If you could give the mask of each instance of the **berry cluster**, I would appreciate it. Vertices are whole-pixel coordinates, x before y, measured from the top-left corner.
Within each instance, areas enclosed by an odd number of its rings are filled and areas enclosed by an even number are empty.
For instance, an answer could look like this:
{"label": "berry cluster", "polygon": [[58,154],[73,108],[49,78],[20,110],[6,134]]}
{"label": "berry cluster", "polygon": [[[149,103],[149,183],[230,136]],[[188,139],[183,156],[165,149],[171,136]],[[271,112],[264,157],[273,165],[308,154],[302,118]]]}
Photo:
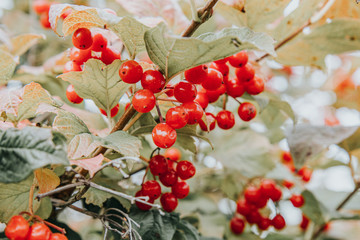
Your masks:
{"label": "berry cluster", "polygon": [[289,168],[290,172],[291,171],[300,177],[301,177],[302,181],[304,182],[308,182],[311,180],[312,172],[314,171],[306,166],[303,166],[302,168],[297,171],[296,170],[294,164],[293,159],[290,153],[291,152],[283,151],[282,154],[281,158],[282,162],[285,166]]}
{"label": "berry cluster", "polygon": [[[241,234],[244,230],[246,222],[250,224],[256,224],[260,230],[267,230],[271,225],[277,230],[281,230],[287,225],[282,215],[278,213],[275,217],[271,219],[267,216],[261,215],[262,209],[266,207],[268,202],[270,199],[275,203],[281,200],[282,196],[282,189],[278,186],[277,186],[276,182],[270,179],[263,179],[258,187],[251,185],[245,189],[243,198],[240,198],[237,203],[237,207],[235,215],[230,222],[230,228],[234,234]],[[299,208],[303,206],[305,201],[302,195],[297,194],[293,194],[289,199],[293,206]]]}
{"label": "berry cluster", "polygon": [[44,223],[40,222],[35,222],[30,226],[29,222],[25,218],[20,215],[14,215],[10,220],[7,225],[5,229],[5,236],[11,240],[65,240],[69,239],[64,235],[59,233],[52,233],[48,226]]}
{"label": "berry cluster", "polygon": [[[75,47],[71,48],[69,57],[71,61],[70,61],[65,64],[63,72],[65,73],[75,71],[82,71],[82,67],[85,62],[91,58],[99,59],[105,64],[111,64],[115,60],[120,58],[120,53],[115,49],[108,45],[108,40],[102,33],[97,33],[93,35],[89,29],[85,28],[80,28],[75,31],[73,35],[72,40],[74,46]],[[69,85],[66,92],[66,96],[70,102],[77,104],[81,103],[83,100],[74,90],[74,86]],[[110,114],[113,118],[119,111],[119,104],[111,109]],[[103,115],[107,116],[106,110],[100,109],[100,111]],[[99,54],[93,55],[94,52]]]}
{"label": "berry cluster", "polygon": [[260,230],[267,230],[271,226],[278,230],[280,230],[284,228],[286,224],[284,219],[281,214],[277,214],[272,220],[268,216],[264,216],[260,213],[260,209],[266,208],[269,198],[274,202],[280,201],[282,194],[282,190],[276,184],[273,180],[267,179],[263,179],[259,187],[256,187],[252,185],[247,187],[244,192],[244,198],[240,198],[237,203],[237,207],[235,215],[232,219],[230,223],[230,228],[234,234],[240,234],[243,232],[246,221],[250,224],[256,224]]}
{"label": "berry cluster", "polygon": [[[160,198],[160,202],[164,210],[168,212],[171,212],[175,210],[178,204],[178,199],[182,199],[188,196],[190,190],[189,185],[184,181],[189,179],[195,175],[196,170],[194,166],[191,162],[185,160],[179,161],[181,156],[179,150],[174,148],[171,148],[166,151],[164,155],[156,155],[151,158],[149,162],[148,168],[154,177],[155,180],[150,180],[143,182],[141,190],[136,193],[135,197],[146,196],[149,198],[148,202],[153,204],[156,199]],[[152,207],[137,201],[136,204],[138,208],[145,211],[150,209]],[[157,176],[162,185],[165,187],[171,188],[171,192],[162,193],[161,184],[156,180]]]}

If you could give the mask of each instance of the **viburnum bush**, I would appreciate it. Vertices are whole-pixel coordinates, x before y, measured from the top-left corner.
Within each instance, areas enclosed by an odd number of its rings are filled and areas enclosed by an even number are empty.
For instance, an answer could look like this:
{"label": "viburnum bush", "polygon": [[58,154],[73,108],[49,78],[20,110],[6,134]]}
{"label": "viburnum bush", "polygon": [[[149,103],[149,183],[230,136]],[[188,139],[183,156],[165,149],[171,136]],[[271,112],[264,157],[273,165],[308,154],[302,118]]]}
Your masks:
{"label": "viburnum bush", "polygon": [[254,0],[237,1],[221,0],[130,0],[82,1],[18,0],[1,4],[0,90],[0,238],[14,240],[144,239],[183,240],[249,239],[253,240],[328,239],[359,239],[359,203],[360,95],[358,88],[360,37],[360,7],[355,0],[310,0],[296,1],[272,0],[268,1]]}

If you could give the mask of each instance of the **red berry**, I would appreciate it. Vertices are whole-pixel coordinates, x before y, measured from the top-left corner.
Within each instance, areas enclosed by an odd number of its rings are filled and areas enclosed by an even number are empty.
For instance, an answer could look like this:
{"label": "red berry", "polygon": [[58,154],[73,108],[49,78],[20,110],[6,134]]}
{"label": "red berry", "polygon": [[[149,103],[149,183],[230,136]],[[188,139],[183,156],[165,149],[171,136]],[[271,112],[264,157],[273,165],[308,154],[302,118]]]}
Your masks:
{"label": "red berry", "polygon": [[212,131],[216,126],[216,117],[211,113],[207,112],[206,115],[207,124],[201,119],[199,120],[199,124],[200,128],[204,131]]}
{"label": "red berry", "polygon": [[245,102],[241,104],[240,105],[238,109],[238,114],[240,118],[244,121],[249,121],[253,119],[256,115],[257,111],[256,112],[256,108],[252,103],[246,102]]}
{"label": "red berry", "polygon": [[243,51],[242,51],[238,53],[229,57],[228,56],[228,60],[230,64],[230,65],[236,68],[242,67],[245,66],[248,61],[248,56],[247,52]]}
{"label": "red berry", "polygon": [[228,58],[225,58],[221,59],[214,61],[215,63],[220,64],[226,64],[228,62]]}
{"label": "red berry", "polygon": [[156,146],[160,147],[161,148],[168,148],[172,146],[175,142],[177,137],[177,135],[176,131],[167,124],[165,123],[160,123],[156,125],[152,131],[152,138]]}
{"label": "red berry", "polygon": [[156,103],[155,95],[150,90],[146,89],[141,89],[134,94],[132,101],[133,106],[136,111],[143,113],[150,112],[154,107]]}
{"label": "red berry", "polygon": [[177,106],[169,109],[166,115],[166,123],[171,127],[175,129],[178,129],[184,127],[187,123],[189,119],[189,115],[185,108],[181,106]]}
{"label": "red berry", "polygon": [[75,104],[79,104],[83,101],[83,97],[82,99],[76,92],[75,93],[74,86],[70,84],[70,86],[69,84],[66,91],[66,95],[69,101]]}
{"label": "red berry", "polygon": [[143,195],[148,196],[152,199],[156,199],[160,197],[161,193],[161,187],[159,183],[155,180],[150,180],[145,182],[142,184],[142,188],[141,190]]}
{"label": "red berry", "polygon": [[175,96],[174,95],[174,89],[172,85],[171,84],[167,84],[169,85],[166,85],[165,90],[166,88],[165,94],[169,97]]}
{"label": "red berry", "polygon": [[35,1],[34,1],[33,5],[33,9],[37,14],[48,13],[50,9],[51,3],[46,0],[37,0]]}
{"label": "red berry", "polygon": [[280,189],[277,187],[275,187],[271,194],[270,199],[271,197],[272,201],[276,202],[280,200],[282,196],[282,192],[281,189]]}
{"label": "red berry", "polygon": [[200,104],[200,106],[204,109],[206,109],[207,105],[208,107],[209,101],[209,100],[206,94],[207,93],[201,92],[197,92],[197,95],[194,101]]}
{"label": "red berry", "polygon": [[160,174],[162,174],[168,171],[168,165],[167,161],[164,156],[160,155],[154,155],[150,160],[149,164],[149,168],[152,174],[156,176]]}
{"label": "red berry", "polygon": [[117,59],[121,59],[120,52],[117,51],[117,50],[110,47],[107,47],[102,51],[101,58],[100,58],[103,63],[107,65],[111,64],[113,61]]}
{"label": "red berry", "polygon": [[72,37],[72,41],[74,46],[79,49],[83,49],[81,50],[87,49],[91,47],[93,43],[93,39],[90,30],[86,28],[78,28],[74,33]]}
{"label": "red berry", "polygon": [[306,230],[309,224],[309,220],[303,213],[302,218],[302,222],[300,224],[300,228],[304,230]]}
{"label": "red berry", "polygon": [[205,93],[208,98],[209,103],[212,103],[216,102],[219,98],[221,94],[217,91],[216,90],[214,91],[205,90]]}
{"label": "red berry", "polygon": [[292,157],[290,152],[286,151],[285,150],[282,154],[282,158],[283,162],[288,163],[292,163],[293,161]]}
{"label": "red berry", "polygon": [[273,180],[269,179],[264,179],[261,183],[259,190],[260,190],[261,195],[267,198],[269,198],[272,194],[276,187],[276,183]]}
{"label": "red berry", "polygon": [[189,185],[184,181],[177,181],[172,187],[172,192],[178,199],[182,199],[188,196],[190,189]]}
{"label": "red berry", "polygon": [[268,199],[267,197],[262,196],[255,204],[256,207],[260,209],[265,207],[267,205]]}
{"label": "red berry", "polygon": [[294,184],[294,182],[290,181],[285,179],[284,181],[283,179],[282,185],[287,188],[289,189],[293,188]]}
{"label": "red berry", "polygon": [[258,225],[259,229],[263,230],[267,230],[270,226],[271,224],[271,220],[267,218],[261,218],[261,219],[258,223]]}
{"label": "red berry", "polygon": [[165,84],[166,81],[164,77],[159,71],[155,70],[148,70],[144,72],[141,80],[141,84],[144,89],[148,89],[152,91],[153,93],[157,93],[161,91],[164,88]]}
{"label": "red berry", "polygon": [[245,200],[249,203],[255,204],[259,201],[262,196],[261,197],[261,193],[259,189],[253,186],[248,186],[245,190],[244,194]]}
{"label": "red berry", "polygon": [[264,91],[265,85],[264,86],[264,81],[260,78],[256,76],[255,77],[246,83],[245,86],[246,91],[251,95],[255,95],[259,94]]}
{"label": "red berry", "polygon": [[204,113],[204,112],[201,106],[196,102],[189,102],[182,104],[182,107],[187,111],[189,115],[188,124],[195,124],[200,121]]}
{"label": "red berry", "polygon": [[171,187],[172,186],[177,182],[178,178],[177,173],[172,169],[171,169],[166,172],[162,174],[159,175],[160,182],[165,186],[167,187]]}
{"label": "red berry", "polygon": [[64,234],[56,233],[52,233],[50,239],[48,240],[68,240],[68,239]]}
{"label": "red berry", "polygon": [[199,84],[203,82],[207,77],[208,72],[207,71],[208,67],[205,65],[201,65],[196,67],[195,67],[185,71],[184,75],[186,80],[194,84]]}
{"label": "red berry", "polygon": [[51,27],[51,25],[49,21],[49,16],[48,12],[45,12],[41,14],[40,17],[40,22],[42,26],[46,29],[50,29]]}
{"label": "red berry", "polygon": [[236,78],[232,78],[227,81],[225,85],[226,87],[226,91],[228,95],[235,98],[237,97],[241,97],[245,92],[245,87],[243,83],[241,82]]}
{"label": "red berry", "polygon": [[196,168],[195,167],[191,162],[187,161],[180,161],[177,165],[176,170],[177,174],[182,180],[186,180],[194,176],[196,172]]}
{"label": "red berry", "polygon": [[181,152],[176,148],[170,148],[165,151],[164,156],[167,160],[171,160],[171,161],[175,162],[179,160],[180,160],[181,156]]}
{"label": "red berry", "polygon": [[293,194],[290,199],[290,200],[294,206],[295,207],[299,208],[303,206],[305,202],[305,201],[302,195],[294,194]]}
{"label": "red berry", "polygon": [[[151,206],[141,202],[137,201],[135,201],[136,206],[141,210],[146,211],[152,208],[151,207]],[[135,197],[147,196],[143,194],[141,190],[140,190],[135,194]],[[153,199],[149,197],[149,199],[150,200],[146,201],[152,204],[154,203],[154,199]]]}
{"label": "red berry", "polygon": [[280,230],[284,228],[286,224],[284,218],[283,219],[282,215],[278,214],[272,219],[272,225],[273,225],[275,229]]}
{"label": "red berry", "polygon": [[19,215],[16,215],[12,217],[8,223],[5,229],[5,236],[10,239],[17,240],[25,240],[28,234],[30,227],[28,222],[26,219]]}
{"label": "red berry", "polygon": [[91,47],[93,51],[99,52],[102,51],[107,48],[107,39],[100,33],[96,34],[95,34],[93,38],[93,42]]}
{"label": "red berry", "polygon": [[39,222],[35,223],[30,227],[29,234],[27,240],[49,240],[51,235],[51,230],[43,223],[37,223]]}
{"label": "red berry", "polygon": [[197,95],[197,91],[195,85],[184,81],[180,81],[182,82],[177,83],[174,88],[174,95],[177,100],[183,103],[188,102],[194,101]]}
{"label": "red berry", "polygon": [[222,111],[221,111],[217,114],[216,119],[217,123],[219,127],[225,130],[230,129],[235,125],[235,119],[233,113],[229,111],[225,110],[224,110]]}
{"label": "red berry", "polygon": [[235,73],[237,78],[240,82],[244,82],[244,83],[249,81],[254,78],[255,74],[255,71],[251,64],[246,64],[245,66],[240,68],[236,68]]}
{"label": "red berry", "polygon": [[216,69],[217,70],[221,72],[223,76],[224,77],[228,76],[229,72],[229,68],[227,64],[226,66],[226,62],[225,64],[216,63],[215,62],[211,63],[210,68]]}
{"label": "red berry", "polygon": [[249,205],[245,199],[240,199],[239,201],[238,199],[237,205],[237,209],[236,211],[240,214],[244,216],[248,215],[251,211],[252,210],[250,205]]}
{"label": "red berry", "polygon": [[130,60],[123,63],[120,68],[119,73],[120,78],[126,83],[132,84],[136,83],[141,80],[143,74],[143,70],[140,64],[137,62],[133,60]]}
{"label": "red berry", "polygon": [[163,193],[160,199],[161,204],[163,208],[166,212],[171,212],[175,210],[178,204],[178,201],[174,194],[170,193]]}
{"label": "red berry", "polygon": [[246,219],[249,223],[250,224],[256,224],[260,222],[262,218],[262,217],[258,210],[255,210],[251,211],[247,216],[246,214]]}
{"label": "red berry", "polygon": [[309,182],[311,179],[312,174],[312,170],[311,169],[306,167],[306,166],[302,167],[298,172],[298,173],[301,177],[302,175],[302,180],[305,182]]}
{"label": "red berry", "polygon": [[81,65],[89,59],[91,58],[91,50],[82,50],[72,47],[74,48],[71,48],[70,54],[69,58],[74,62],[79,65]]}
{"label": "red berry", "polygon": [[235,234],[239,234],[243,233],[245,227],[245,223],[243,219],[235,217],[231,219],[230,223],[230,227],[231,231]]}
{"label": "red berry", "polygon": [[72,61],[68,61],[64,66],[63,73],[65,73],[75,71],[82,71],[82,69],[80,65]]}
{"label": "red berry", "polygon": [[[119,111],[119,104],[118,104],[110,110],[110,114],[111,118],[115,117]],[[105,110],[101,109],[100,108],[100,112],[104,115],[107,116],[107,114]]]}
{"label": "red berry", "polygon": [[219,71],[215,69],[210,68],[209,67],[207,76],[205,79],[202,83],[202,87],[206,89],[207,90],[211,90],[213,91],[219,88],[221,85],[223,81],[223,76],[220,71]]}

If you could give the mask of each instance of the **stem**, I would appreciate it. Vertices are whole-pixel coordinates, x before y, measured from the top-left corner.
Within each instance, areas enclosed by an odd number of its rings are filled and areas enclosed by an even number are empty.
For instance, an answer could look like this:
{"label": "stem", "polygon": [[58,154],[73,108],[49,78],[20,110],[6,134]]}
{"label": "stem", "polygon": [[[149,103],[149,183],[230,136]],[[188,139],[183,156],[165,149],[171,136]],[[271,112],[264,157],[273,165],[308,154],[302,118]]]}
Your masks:
{"label": "stem", "polygon": [[148,172],[149,168],[149,167],[150,166],[146,167],[145,173],[142,180],[142,184],[141,184],[142,186],[145,181],[146,177],[146,176]]}
{"label": "stem", "polygon": [[146,157],[140,156],[139,158],[145,162],[149,163],[150,161],[151,160],[144,158]]}
{"label": "stem", "polygon": [[127,131],[139,118],[144,114],[139,112],[135,115],[135,117],[131,119],[131,120],[123,129],[123,131]]}
{"label": "stem", "polygon": [[[356,185],[354,190],[340,203],[336,209],[336,211],[338,211],[343,208],[350,199],[357,193],[360,188],[360,183],[359,181]],[[327,223],[326,223],[322,225],[321,225],[317,231],[313,234],[312,239],[315,239],[320,236],[320,235],[323,231],[325,228]]]}
{"label": "stem", "polygon": [[[303,31],[303,29],[311,25],[310,19],[307,23],[293,33],[278,44],[276,45],[274,49],[275,51],[277,50],[288,42],[293,39],[299,34]],[[257,59],[256,58],[256,62],[259,62],[269,56],[271,55],[268,53]]]}
{"label": "stem", "polygon": [[60,187],[48,192],[42,194],[38,194],[36,197],[37,200],[39,200],[45,197],[53,195],[63,191],[66,190],[77,187],[78,186],[82,186],[85,184],[82,182],[78,182],[76,183],[70,184]]}
{"label": "stem", "polygon": [[34,193],[36,185],[37,184],[33,183],[30,189],[29,194],[29,204],[28,209],[29,207],[29,212],[32,216],[34,214],[33,209],[33,205]]}
{"label": "stem", "polygon": [[173,102],[180,103],[178,100],[172,99],[158,98],[156,99],[160,101],[164,101]]}
{"label": "stem", "polygon": [[232,98],[241,105],[243,103],[237,99],[233,97]]}
{"label": "stem", "polygon": [[198,29],[200,25],[206,21],[211,13],[212,8],[213,8],[218,1],[219,0],[209,0],[203,8],[197,11],[197,14],[199,19],[193,19],[189,27],[183,32],[182,37],[189,37]]}
{"label": "stem", "polygon": [[156,102],[156,107],[160,121],[160,123],[164,123],[164,120],[162,116],[160,108],[157,101]]}
{"label": "stem", "polygon": [[226,105],[227,101],[228,97],[227,99],[227,94],[224,95],[223,106],[223,110],[226,110]]}

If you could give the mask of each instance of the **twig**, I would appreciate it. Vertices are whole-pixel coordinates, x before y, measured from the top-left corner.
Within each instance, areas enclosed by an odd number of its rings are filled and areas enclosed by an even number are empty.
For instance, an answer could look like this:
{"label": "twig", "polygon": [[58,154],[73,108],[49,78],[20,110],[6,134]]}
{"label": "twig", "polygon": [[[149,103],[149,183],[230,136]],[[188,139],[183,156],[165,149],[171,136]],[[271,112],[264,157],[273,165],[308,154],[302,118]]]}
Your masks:
{"label": "twig", "polygon": [[136,116],[132,118],[130,122],[129,120],[129,122],[123,129],[123,131],[125,131],[129,130],[132,125],[144,114],[139,112],[135,115]]}
{"label": "twig", "polygon": [[155,104],[156,108],[160,121],[160,123],[164,123],[164,119],[163,119],[159,105],[157,101],[156,102],[156,106]]}
{"label": "twig", "polygon": [[[307,23],[293,33],[278,44],[276,45],[274,49],[275,51],[282,47],[285,44],[294,38],[303,31],[303,29],[311,25],[310,19]],[[256,58],[256,62],[259,62],[269,56],[271,55],[268,53],[267,53],[261,57],[257,59]]]}
{"label": "twig", "polygon": [[157,98],[158,101],[166,101],[171,102],[182,103],[180,101],[173,99],[158,98]]}
{"label": "twig", "polygon": [[82,186],[85,184],[82,182],[78,182],[76,183],[70,184],[60,187],[48,192],[42,194],[38,194],[36,197],[37,200],[39,200],[45,197],[53,195],[61,192],[65,190],[67,190],[78,186]]}
{"label": "twig", "polygon": [[[357,183],[354,190],[340,203],[336,209],[336,211],[338,211],[344,207],[353,196],[357,193],[360,188],[360,183]],[[315,231],[311,239],[315,239],[320,236],[321,232],[322,233],[326,226],[326,222],[325,224],[321,225],[316,232]]]}
{"label": "twig", "polygon": [[203,8],[197,11],[197,14],[199,19],[193,19],[191,23],[187,29],[183,32],[182,37],[188,37],[192,35],[199,27],[199,26],[207,20],[211,14],[212,9],[218,1],[219,0],[209,0]]}

